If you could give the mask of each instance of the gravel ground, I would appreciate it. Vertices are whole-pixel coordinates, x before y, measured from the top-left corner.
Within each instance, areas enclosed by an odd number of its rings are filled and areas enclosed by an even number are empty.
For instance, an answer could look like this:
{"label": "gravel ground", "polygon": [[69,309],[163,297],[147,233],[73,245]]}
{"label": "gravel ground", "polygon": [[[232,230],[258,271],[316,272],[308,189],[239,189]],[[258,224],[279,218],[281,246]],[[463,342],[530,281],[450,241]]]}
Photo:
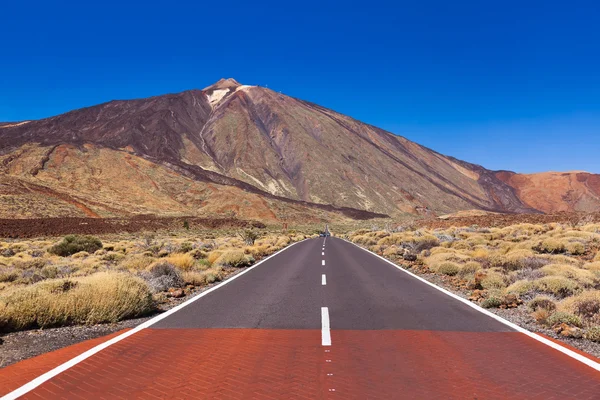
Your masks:
{"label": "gravel ground", "polygon": [[[5,367],[14,363],[52,351],[60,349],[73,344],[103,336],[128,328],[133,328],[159,314],[178,305],[196,295],[222,282],[222,281],[194,290],[185,297],[178,299],[172,299],[167,303],[160,306],[159,312],[146,317],[121,321],[117,323],[85,326],[76,326],[34,330],[9,333],[0,336],[0,368]],[[246,268],[237,268],[229,271],[225,281],[245,270]]]}
{"label": "gravel ground", "polygon": [[[532,332],[541,333],[552,338],[560,341],[589,354],[600,359],[600,343],[596,343],[585,339],[566,338],[558,335],[553,331],[536,323],[529,313],[526,305],[524,304],[516,308],[508,309],[487,309],[491,312],[515,324]],[[408,269],[413,273],[463,298],[468,299],[469,295],[466,291],[459,290],[448,281],[444,276],[428,273],[421,273],[414,269]]]}

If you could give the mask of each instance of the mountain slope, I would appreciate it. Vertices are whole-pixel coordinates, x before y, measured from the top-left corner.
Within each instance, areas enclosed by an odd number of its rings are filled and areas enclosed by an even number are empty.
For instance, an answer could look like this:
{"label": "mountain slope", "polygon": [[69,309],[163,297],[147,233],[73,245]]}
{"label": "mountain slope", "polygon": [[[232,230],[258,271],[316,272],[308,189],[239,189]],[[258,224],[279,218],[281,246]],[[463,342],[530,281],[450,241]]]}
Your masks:
{"label": "mountain slope", "polygon": [[[356,214],[358,209],[395,216],[404,213],[418,213],[424,210],[445,213],[468,209],[508,212],[536,212],[536,206],[519,198],[518,193],[524,193],[523,189],[508,182],[503,176],[479,166],[442,155],[408,140],[312,103],[286,96],[263,87],[242,85],[232,79],[224,79],[202,90],[194,90],[144,99],[110,102],[37,121],[0,124],[0,150],[7,166],[14,162],[15,155],[29,145],[39,149],[29,157],[33,167],[19,175],[19,179],[54,186],[73,181],[67,192],[80,196],[85,193],[87,204],[102,198],[102,203],[140,205],[138,197],[112,181],[100,181],[93,169],[78,168],[75,174],[67,174],[68,164],[50,164],[47,160],[68,149],[71,157],[82,157],[90,149],[101,152],[106,159],[120,159],[126,155],[147,161],[139,170],[165,169],[182,178],[255,195],[273,201],[337,213],[324,205],[353,208],[346,215]],[[183,196],[186,187],[179,185],[161,187],[162,196],[154,196],[147,212],[159,213],[184,212],[170,202],[174,199],[180,205],[195,199],[194,194]],[[4,171],[5,178],[16,176],[15,168]],[[47,181],[52,167],[54,172],[52,184]],[[102,167],[104,160],[97,160],[97,169]],[[125,164],[123,171],[132,172]]]}
{"label": "mountain slope", "polygon": [[580,212],[592,212],[600,210],[600,175],[583,172],[551,172],[532,174],[517,174],[512,172],[502,171],[495,174],[502,180],[514,188],[517,194],[526,205],[546,213],[565,212],[575,211]]}

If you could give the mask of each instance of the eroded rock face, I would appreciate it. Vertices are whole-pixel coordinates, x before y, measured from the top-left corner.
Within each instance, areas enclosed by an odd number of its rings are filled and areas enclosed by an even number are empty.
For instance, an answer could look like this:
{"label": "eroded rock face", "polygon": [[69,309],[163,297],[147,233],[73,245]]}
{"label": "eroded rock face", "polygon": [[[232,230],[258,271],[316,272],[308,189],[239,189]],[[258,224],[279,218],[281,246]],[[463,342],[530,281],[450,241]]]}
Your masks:
{"label": "eroded rock face", "polygon": [[[101,176],[98,169],[79,167],[75,174],[67,168],[77,156],[83,160],[101,151],[102,157],[130,163],[121,171],[131,173],[135,167],[141,176],[151,176],[153,170],[167,170],[181,179],[234,188],[257,196],[267,202],[286,202],[281,208],[308,207],[358,218],[415,213],[437,214],[469,209],[509,212],[534,212],[538,203],[524,203],[518,195],[527,191],[503,175],[435,152],[408,140],[312,103],[293,98],[262,87],[243,85],[232,79],[223,79],[204,89],[134,100],[116,101],[81,109],[43,120],[0,124],[0,153],[4,176],[51,188],[53,203],[47,206],[57,210],[67,203],[89,216],[100,213],[93,207],[94,196],[81,199],[77,193]],[[156,187],[161,194],[148,207],[154,213],[170,210],[188,209],[196,197],[181,195],[181,183]],[[111,186],[114,200],[130,198],[134,204],[134,197],[114,181],[101,184]],[[348,207],[344,211],[314,204]],[[194,189],[209,196],[210,187]],[[277,207],[260,207],[265,215]],[[70,182],[71,188],[61,189],[60,182]],[[29,151],[36,145],[38,152]],[[128,154],[131,160],[121,160]]]}
{"label": "eroded rock face", "polygon": [[511,186],[522,201],[529,206],[545,213],[568,212],[592,212],[600,210],[600,175],[583,172],[549,172],[533,174],[517,174],[512,172],[502,171],[496,173],[497,177]]}

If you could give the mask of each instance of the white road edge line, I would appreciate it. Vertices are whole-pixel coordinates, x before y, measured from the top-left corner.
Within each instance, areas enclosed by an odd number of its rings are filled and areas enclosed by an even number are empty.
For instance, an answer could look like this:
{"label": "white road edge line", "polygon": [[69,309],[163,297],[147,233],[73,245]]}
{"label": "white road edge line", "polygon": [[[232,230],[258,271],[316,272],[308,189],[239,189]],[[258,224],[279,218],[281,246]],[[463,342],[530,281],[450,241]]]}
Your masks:
{"label": "white road edge line", "polygon": [[326,275],[324,274],[322,274],[322,285],[326,285]]}
{"label": "white road edge line", "polygon": [[120,335],[98,345],[88,350],[76,357],[43,374],[24,385],[0,398],[0,400],[12,400],[24,395],[47,381],[106,348],[131,336],[171,315],[197,300],[227,284],[252,270],[271,258],[290,248],[295,245],[309,239],[307,239],[294,243],[260,261],[254,265],[232,277],[205,291],[195,296],[181,304],[151,319]]}
{"label": "white road edge line", "polygon": [[379,255],[361,247],[345,239],[341,239],[379,258],[403,272],[411,276],[457,300],[494,319],[529,337],[546,345],[600,372],[600,363],[594,361],[582,355],[563,346],[517,325],[487,310],[482,308],[474,303],[430,282],[399,266]]}
{"label": "white road edge line", "polygon": [[330,325],[328,308],[326,307],[322,307],[321,309],[322,323],[322,346],[331,346],[331,342]]}

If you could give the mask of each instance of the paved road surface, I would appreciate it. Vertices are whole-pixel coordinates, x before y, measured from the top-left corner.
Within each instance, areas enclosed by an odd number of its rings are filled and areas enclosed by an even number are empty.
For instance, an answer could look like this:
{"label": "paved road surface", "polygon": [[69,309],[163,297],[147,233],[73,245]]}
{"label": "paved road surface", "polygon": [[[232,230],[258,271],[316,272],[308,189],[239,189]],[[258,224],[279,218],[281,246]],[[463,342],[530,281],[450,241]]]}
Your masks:
{"label": "paved road surface", "polygon": [[23,398],[140,398],[295,399],[354,399],[455,398],[459,399],[556,398],[600,398],[600,373],[585,365],[481,313],[401,271],[358,247],[336,238],[319,238],[299,243],[155,324],[93,355],[27,393]]}

